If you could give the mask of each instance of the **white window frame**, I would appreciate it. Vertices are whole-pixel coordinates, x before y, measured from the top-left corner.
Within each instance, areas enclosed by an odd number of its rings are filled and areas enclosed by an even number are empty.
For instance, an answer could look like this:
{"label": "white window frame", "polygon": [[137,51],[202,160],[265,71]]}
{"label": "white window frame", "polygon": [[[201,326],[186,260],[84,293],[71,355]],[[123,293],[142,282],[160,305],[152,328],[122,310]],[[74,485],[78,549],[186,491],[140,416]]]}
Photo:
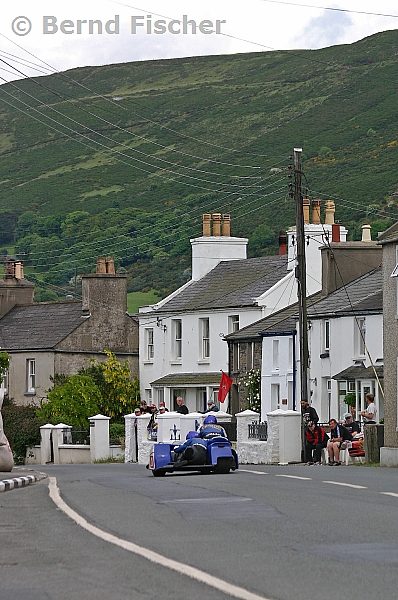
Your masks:
{"label": "white window frame", "polygon": [[280,409],[280,384],[278,383],[271,383],[271,404],[272,410]]}
{"label": "white window frame", "polygon": [[247,371],[254,369],[254,342],[247,342],[246,347],[246,367]]}
{"label": "white window frame", "polygon": [[145,328],[146,346],[146,360],[152,362],[154,358],[154,329],[152,328],[147,328],[146,330]]}
{"label": "white window frame", "polygon": [[199,319],[200,341],[200,360],[208,360],[210,357],[210,325],[209,318],[208,317]]}
{"label": "white window frame", "polygon": [[27,359],[26,369],[27,377],[27,392],[30,393],[35,393],[36,389],[36,360],[34,359]]}
{"label": "white window frame", "polygon": [[182,360],[182,319],[172,319],[172,325],[173,337],[172,342],[173,346],[172,350],[173,360]]}
{"label": "white window frame", "polygon": [[329,351],[330,349],[330,320],[325,320],[324,323],[324,351]]}
{"label": "white window frame", "polygon": [[397,244],[395,248],[396,250],[396,265],[393,270],[390,276],[391,277],[398,277],[398,246]]}
{"label": "white window frame", "polygon": [[398,316],[398,246],[397,244],[395,248],[396,250],[396,265],[393,270],[390,276],[390,277],[394,277],[397,278],[396,281],[396,313]]}
{"label": "white window frame", "polygon": [[362,357],[366,355],[366,350],[365,346],[366,342],[366,317],[355,317],[356,343],[356,350],[357,356]]}
{"label": "white window frame", "polygon": [[289,336],[288,340],[288,370],[291,371],[293,370],[293,348],[294,340],[293,336]]}
{"label": "white window frame", "polygon": [[331,417],[332,394],[332,381],[331,379],[327,379],[326,383],[327,395],[327,408],[328,412],[327,416],[328,418],[327,420],[329,421]]}
{"label": "white window frame", "polygon": [[232,315],[228,317],[228,332],[231,333],[238,331],[240,328],[240,316],[238,315]]}
{"label": "white window frame", "polygon": [[279,371],[279,339],[273,339],[272,342],[272,371]]}
{"label": "white window frame", "polygon": [[238,343],[232,343],[232,371],[234,372],[238,372],[240,367],[240,344]]}

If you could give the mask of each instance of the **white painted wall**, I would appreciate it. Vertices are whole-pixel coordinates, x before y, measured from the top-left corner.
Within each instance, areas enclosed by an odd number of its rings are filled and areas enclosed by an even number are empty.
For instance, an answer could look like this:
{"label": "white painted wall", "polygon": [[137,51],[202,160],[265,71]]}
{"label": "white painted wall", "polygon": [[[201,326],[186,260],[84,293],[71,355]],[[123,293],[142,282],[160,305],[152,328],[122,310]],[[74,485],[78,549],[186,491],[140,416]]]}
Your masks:
{"label": "white painted wall", "polygon": [[[310,402],[317,411],[321,421],[325,422],[332,418],[341,418],[346,409],[339,406],[338,387],[338,382],[331,377],[354,364],[356,360],[362,360],[366,368],[372,364],[367,356],[360,356],[356,351],[356,331],[357,325],[353,316],[330,319],[330,340],[329,357],[320,358],[321,354],[325,353],[324,340],[324,325],[325,319],[312,319],[309,331],[310,376]],[[261,385],[262,415],[279,407],[272,405],[271,385],[280,384],[280,399],[288,398],[288,405],[280,404],[281,409],[292,408],[291,402],[293,374],[291,359],[291,350],[289,354],[289,337],[263,337],[262,360],[262,381]],[[374,363],[383,356],[382,314],[376,315],[366,315],[366,343]],[[300,400],[300,377],[299,342],[296,336],[297,373],[296,378],[296,392],[297,404]],[[279,371],[273,369],[273,358],[272,343],[274,339],[279,339]],[[382,415],[382,407],[378,390],[376,385],[375,396],[378,420]],[[331,380],[331,403],[329,408],[327,384],[327,380]],[[295,408],[299,409],[299,403]]]}
{"label": "white painted wall", "polygon": [[[348,316],[330,320],[330,342],[329,357],[320,359],[320,355],[325,351],[323,341],[324,319],[312,320],[309,339],[311,360],[310,369],[310,388],[313,392],[311,402],[319,414],[321,421],[326,421],[331,418],[340,418],[345,410],[339,407],[338,390],[338,382],[331,379],[331,397],[330,418],[328,412],[326,382],[334,375],[353,365],[356,360],[363,361],[365,367],[369,367],[371,363],[367,355],[359,355],[356,349],[356,334],[357,326],[354,317]],[[383,343],[382,314],[376,315],[366,315],[366,344],[374,363],[383,356]],[[379,404],[378,392],[376,388],[376,405]],[[380,407],[376,417],[380,418]]]}
{"label": "white painted wall", "polygon": [[[293,344],[293,336],[286,336],[264,337],[262,348],[261,407],[261,414],[265,415],[270,412],[280,409],[285,410],[293,410],[293,356],[292,352]],[[275,364],[273,346],[276,341],[279,345],[279,358],[278,365]],[[276,401],[275,386],[279,386],[279,402]],[[297,411],[298,405],[295,406]]]}
{"label": "white painted wall", "polygon": [[[172,351],[173,345],[173,330],[172,321],[175,316],[162,316],[159,326],[157,326],[156,312],[140,314],[140,349],[140,381],[142,398],[146,398],[146,390],[151,388],[151,382],[171,373],[195,373],[220,372],[220,378],[214,384],[218,384],[221,377],[221,370],[228,371],[228,348],[223,336],[229,333],[229,317],[239,315],[240,328],[246,326],[262,317],[261,308],[254,307],[249,309],[239,309],[221,310],[210,312],[203,311],[191,314],[180,314],[175,317],[182,319],[182,354],[181,359],[174,359]],[[209,318],[210,340],[210,357],[206,359],[200,359],[200,318]],[[187,390],[186,403],[190,411],[203,410],[204,406],[197,406],[196,389],[184,386]],[[145,329],[153,328],[154,352],[153,360],[146,360],[147,353]],[[171,408],[170,398],[165,396],[166,407]],[[154,396],[153,401],[157,404],[157,400]]]}
{"label": "white painted wall", "polygon": [[[229,316],[239,315],[240,329],[297,301],[297,285],[294,272],[296,251],[295,238],[295,227],[288,230],[288,273],[281,273],[281,279],[270,289],[256,299],[257,307],[239,309],[222,309],[217,311],[160,315],[157,310],[192,284],[192,280],[155,305],[140,308],[139,320],[140,324],[139,342],[140,360],[140,381],[142,397],[157,404],[158,400],[151,390],[151,382],[172,373],[198,373],[228,371],[228,352],[227,345],[223,340],[223,335],[230,333]],[[192,239],[193,279],[200,279],[222,260],[232,260],[246,257],[246,238],[219,237],[212,236]],[[318,248],[325,244],[327,234],[331,237],[331,225],[310,225],[304,227],[310,243],[306,245],[307,261],[307,290],[309,295],[321,290],[321,254]],[[210,358],[205,360],[200,359],[200,318],[209,318],[210,328]],[[173,358],[173,319],[182,319],[182,357],[177,360]],[[204,406],[197,399],[196,387],[183,386],[186,390],[185,402],[190,410],[203,410]],[[147,354],[147,338],[145,332],[149,328],[153,328],[154,355],[151,359]],[[269,369],[263,372],[274,377],[268,381],[267,385],[279,383],[287,388],[289,379],[284,378],[276,373],[272,374]],[[172,408],[171,403],[171,389],[165,389],[164,399],[168,408]],[[345,242],[346,230],[341,226],[341,240]],[[281,388],[281,399],[288,397],[287,390]],[[266,411],[272,409],[267,403],[264,407]],[[293,408],[291,403],[281,408]],[[269,393],[264,389],[265,397]],[[208,396],[211,390],[207,388]]]}
{"label": "white painted wall", "polygon": [[192,248],[192,279],[196,281],[202,278],[214,268],[222,261],[237,260],[246,259],[246,250],[248,242],[248,238],[242,238],[223,236],[203,236],[199,238],[195,238],[190,240]]}
{"label": "white painted wall", "polygon": [[[320,248],[326,244],[328,239],[332,241],[332,226],[325,224],[307,224],[305,227],[305,243],[306,265],[307,276],[306,281],[307,291],[307,295],[311,295],[322,289],[322,264]],[[296,235],[296,228],[291,227],[287,232],[288,264],[288,268],[294,269],[297,252]],[[347,229],[340,225],[340,241],[345,243],[347,235]]]}

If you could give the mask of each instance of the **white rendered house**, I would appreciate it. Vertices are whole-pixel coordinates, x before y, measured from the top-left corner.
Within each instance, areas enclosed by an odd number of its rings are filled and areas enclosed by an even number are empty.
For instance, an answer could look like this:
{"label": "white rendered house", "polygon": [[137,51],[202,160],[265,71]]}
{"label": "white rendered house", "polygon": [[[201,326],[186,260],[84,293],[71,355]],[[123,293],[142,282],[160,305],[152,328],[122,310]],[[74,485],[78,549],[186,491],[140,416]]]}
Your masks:
{"label": "white rendered house", "polygon": [[[230,216],[216,213],[212,215],[203,215],[203,236],[191,240],[192,252],[192,279],[159,303],[141,308],[139,314],[140,338],[140,380],[142,397],[156,404],[163,398],[169,408],[175,408],[176,396],[182,396],[189,409],[203,411],[209,398],[217,395],[222,370],[229,372],[228,349],[223,337],[297,302],[297,285],[294,271],[296,246],[295,229],[291,228],[287,234],[287,245],[280,245],[280,256],[268,256],[250,259],[246,258],[247,239],[230,236]],[[340,225],[334,226],[334,203],[330,202],[328,216],[329,223],[321,224],[319,216],[319,204],[313,212],[313,223],[309,223],[309,209],[305,212],[307,245],[307,284],[309,293],[320,291],[322,286],[322,261],[320,249],[331,236],[337,226],[339,238],[345,240],[346,230]]]}
{"label": "white rendered house", "polygon": [[[383,357],[381,267],[340,288],[325,298],[314,302],[308,309],[310,366],[309,371],[309,401],[317,411],[321,421],[326,423],[331,418],[341,419],[348,408],[344,401],[346,394],[353,392],[356,396],[356,408],[358,420],[360,411],[366,408],[365,396],[369,392],[374,394],[377,411],[376,417],[378,421],[384,416],[383,398],[380,388],[383,382]],[[283,310],[279,322],[268,327],[265,320],[262,334],[262,415],[278,408],[299,410],[300,376],[298,329],[297,319],[293,315],[283,319]]]}

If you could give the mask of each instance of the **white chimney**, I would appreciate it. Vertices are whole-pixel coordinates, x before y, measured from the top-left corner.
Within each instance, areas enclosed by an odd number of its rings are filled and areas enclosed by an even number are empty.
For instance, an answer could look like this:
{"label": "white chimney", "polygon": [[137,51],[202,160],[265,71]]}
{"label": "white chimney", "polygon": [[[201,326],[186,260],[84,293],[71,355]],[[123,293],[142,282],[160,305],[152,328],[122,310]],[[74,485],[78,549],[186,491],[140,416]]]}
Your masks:
{"label": "white chimney", "polygon": [[[213,227],[213,233],[217,233],[217,235],[210,235],[210,214],[203,215],[203,236],[196,238],[190,240],[192,248],[192,280],[199,280],[217,266],[221,261],[246,259],[247,255],[246,251],[248,242],[247,238],[230,237],[230,217],[227,213],[221,217],[220,213],[212,213]],[[221,228],[221,218],[223,220]]]}

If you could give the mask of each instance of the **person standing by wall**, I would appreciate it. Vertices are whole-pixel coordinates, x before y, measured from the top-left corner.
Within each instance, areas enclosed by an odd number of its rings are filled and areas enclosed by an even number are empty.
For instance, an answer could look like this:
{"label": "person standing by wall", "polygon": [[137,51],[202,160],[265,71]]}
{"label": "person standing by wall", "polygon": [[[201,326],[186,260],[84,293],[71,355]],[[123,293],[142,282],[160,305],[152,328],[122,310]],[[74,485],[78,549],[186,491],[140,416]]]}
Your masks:
{"label": "person standing by wall", "polygon": [[370,393],[369,392],[366,396],[367,408],[366,410],[361,412],[361,415],[365,424],[375,424],[376,422],[375,418],[376,414],[376,408],[374,402],[374,395]]}
{"label": "person standing by wall", "polygon": [[177,403],[177,407],[176,412],[182,414],[188,414],[189,412],[188,408],[187,407],[184,403],[182,397],[177,397],[176,402]]}

